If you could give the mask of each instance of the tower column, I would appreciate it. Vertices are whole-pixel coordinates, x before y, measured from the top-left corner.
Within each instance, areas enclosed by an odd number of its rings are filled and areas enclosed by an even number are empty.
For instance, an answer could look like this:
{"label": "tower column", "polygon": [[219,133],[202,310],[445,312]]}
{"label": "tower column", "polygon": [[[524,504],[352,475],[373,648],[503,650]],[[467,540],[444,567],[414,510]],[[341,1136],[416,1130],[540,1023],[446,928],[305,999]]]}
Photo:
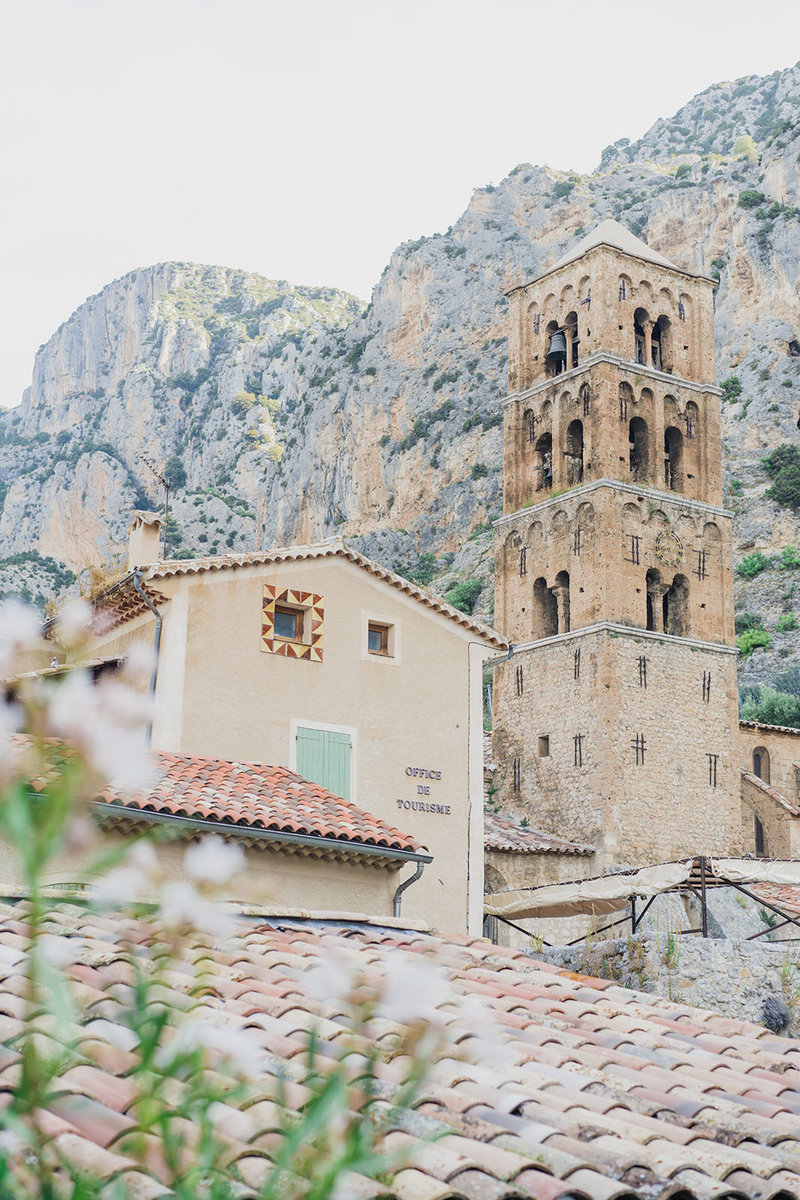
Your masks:
{"label": "tower column", "polygon": [[668,585],[661,583],[649,583],[647,589],[647,594],[651,603],[653,618],[653,628],[655,632],[664,632],[663,609],[663,597],[669,590]]}
{"label": "tower column", "polygon": [[645,344],[645,366],[653,366],[652,355],[652,335],[654,324],[653,320],[647,320],[643,325]]}
{"label": "tower column", "polygon": [[549,590],[556,600],[557,606],[557,632],[560,633],[568,632],[570,628],[570,605],[569,586],[562,584],[551,587]]}
{"label": "tower column", "polygon": [[553,396],[552,409],[552,492],[559,492],[567,488],[572,481],[567,479],[564,438],[564,432],[562,426],[562,403],[560,393]]}

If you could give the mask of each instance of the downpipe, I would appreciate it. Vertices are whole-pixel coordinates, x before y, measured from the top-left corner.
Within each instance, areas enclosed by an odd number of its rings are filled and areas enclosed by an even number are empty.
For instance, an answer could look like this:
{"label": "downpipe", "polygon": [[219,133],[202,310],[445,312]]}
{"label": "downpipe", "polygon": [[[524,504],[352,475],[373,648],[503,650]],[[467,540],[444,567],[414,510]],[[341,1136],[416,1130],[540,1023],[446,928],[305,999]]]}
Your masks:
{"label": "downpipe", "polygon": [[414,874],[398,886],[394,894],[393,901],[393,916],[398,919],[401,915],[402,895],[410,886],[420,879],[424,869],[425,863],[418,860]]}
{"label": "downpipe", "polygon": [[[135,570],[132,577],[134,589],[155,618],[155,628],[153,654],[153,661],[149,689],[149,695],[152,709],[155,699],[163,619],[159,611],[145,591],[142,585],[141,571]],[[153,722],[151,714],[146,727],[145,740],[147,746],[151,746]]]}

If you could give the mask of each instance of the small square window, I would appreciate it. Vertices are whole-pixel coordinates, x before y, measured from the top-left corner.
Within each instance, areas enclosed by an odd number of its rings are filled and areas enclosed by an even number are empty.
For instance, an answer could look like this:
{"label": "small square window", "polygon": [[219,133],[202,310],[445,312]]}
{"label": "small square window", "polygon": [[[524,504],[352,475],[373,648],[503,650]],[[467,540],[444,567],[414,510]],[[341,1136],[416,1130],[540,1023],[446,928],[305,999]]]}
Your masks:
{"label": "small square window", "polygon": [[303,612],[297,610],[275,605],[274,634],[279,639],[291,641],[302,641],[303,619]]}
{"label": "small square window", "polygon": [[390,626],[370,621],[368,624],[367,643],[368,653],[387,656],[390,656]]}
{"label": "small square window", "polygon": [[537,750],[537,754],[539,758],[549,757],[550,753],[549,735],[538,736]]}

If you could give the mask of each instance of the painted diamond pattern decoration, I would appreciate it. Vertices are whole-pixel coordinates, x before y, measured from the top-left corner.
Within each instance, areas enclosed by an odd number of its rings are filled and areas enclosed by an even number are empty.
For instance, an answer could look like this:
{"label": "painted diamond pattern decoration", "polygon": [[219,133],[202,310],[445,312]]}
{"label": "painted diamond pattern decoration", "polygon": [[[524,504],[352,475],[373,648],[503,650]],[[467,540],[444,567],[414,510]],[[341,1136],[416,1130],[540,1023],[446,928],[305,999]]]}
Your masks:
{"label": "painted diamond pattern decoration", "polygon": [[[323,596],[311,592],[294,589],[278,589],[275,585],[263,584],[261,648],[262,652],[277,654],[288,658],[319,662],[323,661],[324,612]],[[275,607],[282,604],[289,605],[308,613],[305,629],[310,630],[309,642],[299,642],[280,638],[275,635]]]}

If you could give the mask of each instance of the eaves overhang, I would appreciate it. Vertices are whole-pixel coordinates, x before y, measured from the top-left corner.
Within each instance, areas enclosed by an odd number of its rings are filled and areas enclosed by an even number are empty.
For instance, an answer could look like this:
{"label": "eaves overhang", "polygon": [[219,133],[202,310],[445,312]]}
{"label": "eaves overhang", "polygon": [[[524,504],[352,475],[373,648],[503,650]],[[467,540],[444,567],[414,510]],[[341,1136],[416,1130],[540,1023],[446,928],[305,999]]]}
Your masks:
{"label": "eaves overhang", "polygon": [[264,849],[281,849],[285,852],[332,858],[342,861],[358,861],[374,866],[397,869],[406,863],[430,864],[433,860],[432,856],[416,851],[349,840],[241,824],[157,812],[104,801],[95,801],[92,807],[101,822],[117,825],[142,824],[170,826],[182,839],[213,833]]}

